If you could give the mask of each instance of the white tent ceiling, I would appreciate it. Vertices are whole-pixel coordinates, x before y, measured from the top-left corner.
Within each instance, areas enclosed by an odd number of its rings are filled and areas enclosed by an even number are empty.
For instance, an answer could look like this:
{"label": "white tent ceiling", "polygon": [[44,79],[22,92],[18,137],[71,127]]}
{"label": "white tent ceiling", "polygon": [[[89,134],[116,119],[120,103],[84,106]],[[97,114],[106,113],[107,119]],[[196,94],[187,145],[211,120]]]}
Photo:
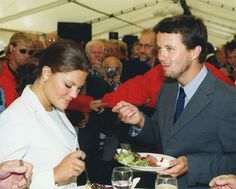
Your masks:
{"label": "white tent ceiling", "polygon": [[[57,30],[57,22],[78,22],[82,23],[87,22],[92,23],[92,32],[93,38],[103,38],[108,39],[108,32],[118,32],[120,37],[129,34],[138,35],[143,29],[153,27],[167,12],[173,4],[173,0],[91,0],[0,0],[0,39],[7,41],[14,31],[22,31],[35,32],[40,34],[55,31]],[[236,0],[186,0],[192,14],[202,18],[207,26],[209,35],[209,41],[216,45],[224,43],[231,40],[236,33]]]}

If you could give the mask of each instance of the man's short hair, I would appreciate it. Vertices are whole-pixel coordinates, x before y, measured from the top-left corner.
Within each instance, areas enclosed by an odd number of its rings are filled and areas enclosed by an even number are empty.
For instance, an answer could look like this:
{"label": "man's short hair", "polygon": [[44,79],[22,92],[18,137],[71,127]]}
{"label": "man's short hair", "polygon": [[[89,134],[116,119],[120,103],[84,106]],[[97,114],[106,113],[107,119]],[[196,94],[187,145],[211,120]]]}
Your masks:
{"label": "man's short hair", "polygon": [[236,48],[236,39],[233,39],[233,40],[227,43],[226,46],[226,50],[230,52],[234,51]]}
{"label": "man's short hair", "polygon": [[182,42],[186,47],[186,48],[190,50],[193,49],[197,46],[201,46],[202,50],[199,57],[199,62],[201,63],[205,60],[206,56],[207,36],[207,31],[206,27],[201,19],[198,18],[190,15],[179,15],[177,16],[169,17],[162,20],[156,25],[155,25],[153,30],[157,33],[159,32],[164,33],[172,33],[181,34],[182,38]]}

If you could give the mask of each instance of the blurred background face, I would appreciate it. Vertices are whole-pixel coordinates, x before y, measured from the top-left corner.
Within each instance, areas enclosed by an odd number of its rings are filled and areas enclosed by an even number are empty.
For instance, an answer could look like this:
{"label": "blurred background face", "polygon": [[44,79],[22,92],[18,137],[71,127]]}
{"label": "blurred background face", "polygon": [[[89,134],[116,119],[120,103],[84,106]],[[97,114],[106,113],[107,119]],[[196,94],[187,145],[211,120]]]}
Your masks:
{"label": "blurred background face", "polygon": [[153,32],[150,32],[146,33],[142,35],[141,36],[139,40],[139,51],[140,61],[144,62],[148,62],[152,59],[154,58],[155,54],[155,34]]}
{"label": "blurred background face", "polygon": [[46,35],[45,44],[46,48],[53,44],[54,43],[58,40],[58,36],[56,32],[52,32],[47,34]]}
{"label": "blurred background face", "polygon": [[111,86],[115,89],[119,86],[120,82],[120,78],[122,70],[122,64],[118,58],[114,57],[109,57],[105,59],[102,64],[101,73],[104,80]]}
{"label": "blurred background face", "polygon": [[221,65],[222,66],[227,63],[227,60],[225,54],[225,46],[223,45],[219,47],[218,48],[216,53],[216,57],[219,62]]}
{"label": "blurred background face", "polygon": [[108,41],[104,41],[106,42],[103,42],[104,46],[104,53],[103,57],[104,59],[112,55],[111,54],[110,43]]}
{"label": "blurred background face", "polygon": [[110,44],[111,52],[111,56],[118,57],[118,45],[117,45],[113,43]]}
{"label": "blurred background face", "polygon": [[137,42],[137,44],[134,44],[132,49],[132,53],[131,57],[134,58],[139,58],[139,50],[140,46]]}
{"label": "blurred background face", "polygon": [[110,69],[115,70],[115,74],[116,76],[120,76],[121,72],[121,68],[118,62],[119,60],[117,58],[113,57],[109,57],[105,59],[103,63],[104,65],[105,73],[108,74],[108,69]]}
{"label": "blurred background face", "polygon": [[104,48],[102,43],[96,43],[92,45],[88,51],[88,54],[87,54],[90,65],[96,70],[100,70],[102,61],[103,61],[103,56]]}
{"label": "blurred background face", "polygon": [[15,65],[14,65],[16,68],[21,65],[23,65],[28,62],[32,60],[33,51],[32,46],[32,44],[28,44],[23,41],[19,42],[15,45],[16,46],[11,45],[11,56],[10,58],[12,62],[14,62]]}
{"label": "blurred background face", "polygon": [[236,49],[235,49],[232,51],[228,52],[228,62],[229,64],[233,64],[236,65]]}

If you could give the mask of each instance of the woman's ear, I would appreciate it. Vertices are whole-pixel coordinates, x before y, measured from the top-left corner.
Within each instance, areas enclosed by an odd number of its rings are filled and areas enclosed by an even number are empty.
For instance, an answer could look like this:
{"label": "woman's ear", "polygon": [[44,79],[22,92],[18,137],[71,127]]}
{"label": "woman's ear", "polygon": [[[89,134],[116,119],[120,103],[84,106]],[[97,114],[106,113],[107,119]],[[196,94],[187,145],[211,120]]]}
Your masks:
{"label": "woman's ear", "polygon": [[47,81],[47,80],[52,74],[51,68],[47,66],[44,66],[42,70],[42,77],[44,82]]}

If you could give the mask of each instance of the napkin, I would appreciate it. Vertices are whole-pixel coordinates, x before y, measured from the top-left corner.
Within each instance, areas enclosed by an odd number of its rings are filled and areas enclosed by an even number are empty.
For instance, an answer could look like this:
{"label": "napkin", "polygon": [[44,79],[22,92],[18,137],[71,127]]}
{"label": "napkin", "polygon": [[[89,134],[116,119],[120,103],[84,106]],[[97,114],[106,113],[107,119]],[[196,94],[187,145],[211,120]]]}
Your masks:
{"label": "napkin", "polygon": [[142,178],[138,177],[133,179],[131,189],[134,189],[140,180]]}

